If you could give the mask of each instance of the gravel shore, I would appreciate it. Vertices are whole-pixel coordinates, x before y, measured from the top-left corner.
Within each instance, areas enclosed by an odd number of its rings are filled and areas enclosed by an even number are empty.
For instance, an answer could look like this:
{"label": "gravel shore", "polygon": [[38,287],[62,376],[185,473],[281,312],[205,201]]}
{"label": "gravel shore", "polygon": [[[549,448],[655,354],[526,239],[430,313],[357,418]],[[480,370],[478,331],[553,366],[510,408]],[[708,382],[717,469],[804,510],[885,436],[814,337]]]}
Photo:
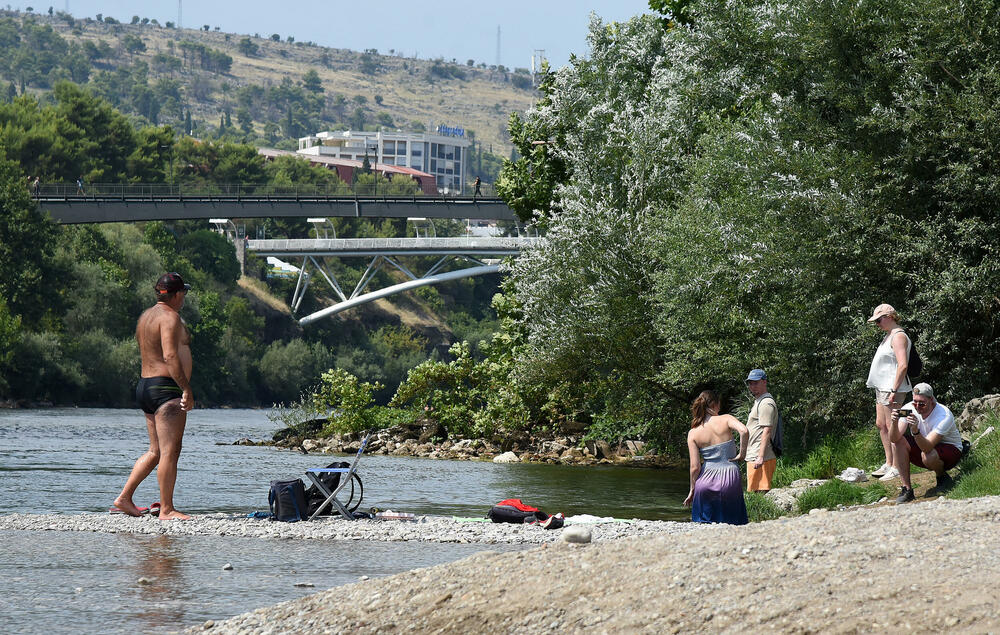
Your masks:
{"label": "gravel shore", "polygon": [[[757,628],[783,632],[938,631],[1000,632],[997,598],[1000,579],[1000,496],[975,499],[853,509],[842,512],[822,512],[739,527],[673,524],[651,535],[612,540],[603,531],[616,525],[601,525],[594,531],[601,544],[569,544],[559,541],[518,553],[481,553],[457,562],[348,585],[196,628],[189,632],[236,633],[514,632],[522,630],[620,632],[745,631]],[[465,527],[451,535],[468,537],[480,529]],[[561,532],[538,530],[545,539]],[[537,528],[518,528],[526,537]],[[483,537],[497,529],[485,524]]]}
{"label": "gravel shore", "polygon": [[[418,521],[360,520],[351,522],[330,516],[307,522],[287,523],[217,514],[198,515],[187,521],[161,521],[150,517],[136,518],[120,515],[101,514],[51,515],[27,514],[0,515],[0,530],[43,530],[187,536],[194,535],[229,536],[240,538],[390,541],[413,541],[453,543],[512,544],[540,544],[558,541],[562,530],[546,530],[538,526],[459,521],[449,517],[423,516]],[[673,534],[690,532],[698,528],[690,523],[659,521],[632,520],[627,522],[609,522],[594,524],[592,532],[595,542],[662,533]]]}

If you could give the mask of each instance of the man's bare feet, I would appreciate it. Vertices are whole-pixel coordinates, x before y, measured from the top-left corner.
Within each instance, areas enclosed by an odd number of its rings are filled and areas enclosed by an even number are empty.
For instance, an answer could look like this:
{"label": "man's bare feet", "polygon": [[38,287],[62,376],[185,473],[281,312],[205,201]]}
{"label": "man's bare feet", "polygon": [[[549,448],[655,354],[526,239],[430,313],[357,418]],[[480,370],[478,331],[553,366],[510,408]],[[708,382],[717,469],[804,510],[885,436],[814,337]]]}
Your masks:
{"label": "man's bare feet", "polygon": [[161,520],[187,520],[191,519],[191,516],[177,510],[173,510],[168,512],[161,511],[158,517]]}
{"label": "man's bare feet", "polygon": [[125,514],[134,517],[141,517],[143,514],[135,504],[131,500],[125,499],[120,496],[113,501],[113,506]]}

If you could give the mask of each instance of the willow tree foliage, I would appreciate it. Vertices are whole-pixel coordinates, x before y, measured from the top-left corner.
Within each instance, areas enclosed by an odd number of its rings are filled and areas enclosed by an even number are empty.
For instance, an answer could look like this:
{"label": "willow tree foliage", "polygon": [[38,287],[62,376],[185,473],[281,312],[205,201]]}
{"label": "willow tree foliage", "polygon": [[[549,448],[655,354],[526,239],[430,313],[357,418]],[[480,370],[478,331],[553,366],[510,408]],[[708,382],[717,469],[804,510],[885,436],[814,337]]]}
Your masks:
{"label": "willow tree foliage", "polygon": [[870,397],[862,384],[879,335],[863,321],[874,305],[888,301],[898,308],[927,362],[924,376],[950,404],[995,389],[1000,378],[1000,277],[997,161],[1000,75],[1000,9],[993,2],[849,2],[818,0],[794,3],[748,1],[655,3],[666,12],[683,4],[683,22],[642,15],[624,23],[591,22],[590,57],[576,58],[549,78],[546,99],[524,117],[522,137],[557,132],[545,146],[546,156],[563,163],[565,178],[552,186],[548,241],[513,264],[512,293],[522,307],[526,344],[519,350],[518,381],[556,389],[569,383],[603,435],[642,434],[665,441],[680,432],[687,404],[697,389],[710,384],[738,399],[740,380],[751,367],[764,366],[789,418],[816,431],[861,424],[870,418]]}

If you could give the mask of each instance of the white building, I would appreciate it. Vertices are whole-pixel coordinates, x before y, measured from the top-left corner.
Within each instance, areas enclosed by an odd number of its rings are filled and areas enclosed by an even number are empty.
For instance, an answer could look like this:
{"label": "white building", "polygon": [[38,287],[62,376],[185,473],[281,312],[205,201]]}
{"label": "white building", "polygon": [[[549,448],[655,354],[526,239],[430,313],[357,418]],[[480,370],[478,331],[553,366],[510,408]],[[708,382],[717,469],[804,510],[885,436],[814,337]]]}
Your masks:
{"label": "white building", "polygon": [[466,183],[468,167],[468,147],[472,144],[464,135],[464,129],[439,126],[437,134],[376,131],[327,131],[299,139],[298,153],[303,155],[324,156],[362,161],[367,156],[371,163],[408,167],[435,175],[438,190],[463,191]]}

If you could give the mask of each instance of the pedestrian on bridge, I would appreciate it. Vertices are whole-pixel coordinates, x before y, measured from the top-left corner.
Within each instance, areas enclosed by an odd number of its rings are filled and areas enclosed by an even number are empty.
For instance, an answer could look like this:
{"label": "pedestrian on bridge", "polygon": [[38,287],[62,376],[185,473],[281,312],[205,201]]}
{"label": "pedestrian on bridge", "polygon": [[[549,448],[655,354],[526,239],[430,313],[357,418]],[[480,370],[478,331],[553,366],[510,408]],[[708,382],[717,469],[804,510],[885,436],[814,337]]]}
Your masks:
{"label": "pedestrian on bridge", "polygon": [[75,192],[79,195],[85,195],[82,174],[76,181],[77,191]]}
{"label": "pedestrian on bridge", "polygon": [[478,175],[474,183],[475,188],[474,193],[474,200],[477,196],[481,196],[481,179]]}

